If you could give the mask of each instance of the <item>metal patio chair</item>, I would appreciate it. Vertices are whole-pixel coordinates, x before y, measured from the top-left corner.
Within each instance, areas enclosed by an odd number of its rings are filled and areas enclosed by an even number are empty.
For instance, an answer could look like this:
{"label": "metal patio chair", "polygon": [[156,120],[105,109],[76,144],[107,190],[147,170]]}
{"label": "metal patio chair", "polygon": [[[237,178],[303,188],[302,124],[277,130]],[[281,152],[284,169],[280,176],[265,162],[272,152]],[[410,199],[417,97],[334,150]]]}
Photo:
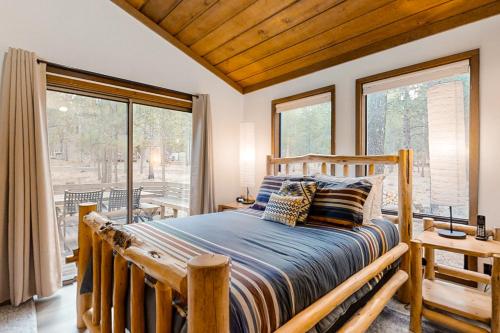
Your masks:
{"label": "metal patio chair", "polygon": [[[127,204],[128,206],[127,193],[128,193],[127,189],[123,189],[111,188],[110,193],[108,204],[107,211],[110,212],[121,210],[124,210],[126,213]],[[132,200],[133,204],[133,210],[134,212],[140,209],[140,203],[141,193],[144,187],[133,188],[133,196]],[[134,223],[141,217],[136,215],[134,218]]]}
{"label": "metal patio chair", "polygon": [[102,208],[103,204],[103,197],[104,189],[95,191],[77,192],[66,190],[64,192],[64,201],[62,211],[58,206],[56,209],[58,225],[61,230],[62,228],[63,242],[66,247],[66,228],[69,227],[78,225],[78,221],[79,203],[93,203],[97,204],[97,211],[100,212]]}

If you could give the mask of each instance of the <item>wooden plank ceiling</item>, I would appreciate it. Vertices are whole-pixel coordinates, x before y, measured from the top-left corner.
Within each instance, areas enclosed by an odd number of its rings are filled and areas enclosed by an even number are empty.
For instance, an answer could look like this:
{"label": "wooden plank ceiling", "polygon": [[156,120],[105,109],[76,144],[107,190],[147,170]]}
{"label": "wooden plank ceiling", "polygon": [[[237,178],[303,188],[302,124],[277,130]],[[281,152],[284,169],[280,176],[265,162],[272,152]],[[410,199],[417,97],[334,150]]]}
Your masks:
{"label": "wooden plank ceiling", "polygon": [[112,1],[191,57],[223,79],[240,92],[246,93],[373,53],[421,38],[500,13],[500,0],[487,0],[112,0]]}

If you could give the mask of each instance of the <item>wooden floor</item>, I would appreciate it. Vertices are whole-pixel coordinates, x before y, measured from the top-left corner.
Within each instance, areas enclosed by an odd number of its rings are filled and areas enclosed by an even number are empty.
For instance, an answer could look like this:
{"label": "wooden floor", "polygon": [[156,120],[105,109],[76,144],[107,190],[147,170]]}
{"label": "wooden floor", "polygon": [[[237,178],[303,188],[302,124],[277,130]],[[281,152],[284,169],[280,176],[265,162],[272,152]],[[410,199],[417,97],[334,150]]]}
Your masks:
{"label": "wooden floor", "polygon": [[37,315],[37,325],[39,333],[67,333],[88,332],[85,330],[78,330],[76,327],[76,284],[71,284],[60,289],[54,296],[38,300],[35,302]]}

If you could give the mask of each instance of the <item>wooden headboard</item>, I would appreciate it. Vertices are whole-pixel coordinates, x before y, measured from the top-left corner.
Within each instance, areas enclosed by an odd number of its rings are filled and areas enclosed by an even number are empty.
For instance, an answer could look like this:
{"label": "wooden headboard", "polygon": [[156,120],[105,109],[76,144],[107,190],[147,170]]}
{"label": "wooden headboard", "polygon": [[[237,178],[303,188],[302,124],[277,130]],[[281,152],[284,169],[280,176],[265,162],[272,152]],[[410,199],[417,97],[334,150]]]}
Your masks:
{"label": "wooden headboard", "polygon": [[[403,149],[398,152],[398,155],[361,155],[357,156],[327,155],[310,154],[302,156],[275,158],[271,156],[267,156],[267,175],[275,175],[279,166],[284,166],[284,175],[290,175],[290,164],[302,164],[302,175],[309,175],[309,164],[314,163],[321,163],[321,174],[326,175],[335,175],[335,165],[342,165],[343,176],[349,176],[350,165],[361,166],[368,166],[368,175],[375,175],[375,165],[398,165],[398,217],[396,221],[399,225],[400,241],[409,244],[412,237],[412,185],[413,163],[413,150]],[[400,299],[409,301],[410,298],[408,282],[406,286],[400,289]],[[409,254],[407,253],[402,258],[400,266],[404,270],[409,272]]]}

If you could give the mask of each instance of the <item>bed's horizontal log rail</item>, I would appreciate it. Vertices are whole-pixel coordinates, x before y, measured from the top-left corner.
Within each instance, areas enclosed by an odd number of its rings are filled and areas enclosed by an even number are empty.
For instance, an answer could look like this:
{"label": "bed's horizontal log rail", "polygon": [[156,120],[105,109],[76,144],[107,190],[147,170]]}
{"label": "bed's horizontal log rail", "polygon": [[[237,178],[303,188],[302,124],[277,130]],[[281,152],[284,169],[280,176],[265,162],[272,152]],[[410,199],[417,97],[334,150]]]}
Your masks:
{"label": "bed's horizontal log rail", "polygon": [[[306,332],[312,328],[327,315],[363,286],[405,254],[409,248],[406,243],[401,243],[377,259],[362,270],[355,274],[331,291],[319,299],[311,305],[296,315],[285,324],[275,331],[275,333],[293,333]],[[408,274],[402,270],[397,281],[402,283],[396,288],[389,290],[394,294],[401,284],[402,284],[408,279]],[[406,279],[402,280],[402,273],[406,274]]]}
{"label": "bed's horizontal log rail", "polygon": [[310,154],[301,156],[287,157],[275,158],[270,156],[267,161],[271,164],[285,164],[308,163],[326,163],[333,164],[354,165],[387,164],[398,164],[399,160],[397,155],[357,155],[353,156],[343,155],[332,155]]}
{"label": "bed's horizontal log rail", "polygon": [[138,247],[132,246],[124,250],[124,257],[136,265],[148,275],[161,282],[171,287],[185,297],[187,294],[187,274],[186,270],[179,267],[179,262],[170,257],[155,252],[153,257],[150,253]]}
{"label": "bed's horizontal log rail", "polygon": [[338,333],[350,333],[365,332],[382,311],[386,305],[399,288],[408,280],[409,276],[405,271],[399,270],[388,280],[380,290],[376,292],[374,296],[368,301],[366,305],[355,313],[351,319],[338,330]]}
{"label": "bed's horizontal log rail", "polygon": [[285,166],[281,170],[285,175],[289,175],[291,169],[290,165],[302,164],[302,175],[309,175],[309,164],[320,164],[320,170],[322,175],[336,175],[336,165],[342,166],[342,175],[346,177],[350,174],[350,165],[361,166],[367,166],[367,175],[375,175],[375,165],[395,165],[399,163],[400,159],[399,155],[361,155],[357,156],[339,155],[306,154],[308,155],[289,157],[274,157],[270,155],[267,156],[267,174],[272,175],[277,173],[280,166]]}

